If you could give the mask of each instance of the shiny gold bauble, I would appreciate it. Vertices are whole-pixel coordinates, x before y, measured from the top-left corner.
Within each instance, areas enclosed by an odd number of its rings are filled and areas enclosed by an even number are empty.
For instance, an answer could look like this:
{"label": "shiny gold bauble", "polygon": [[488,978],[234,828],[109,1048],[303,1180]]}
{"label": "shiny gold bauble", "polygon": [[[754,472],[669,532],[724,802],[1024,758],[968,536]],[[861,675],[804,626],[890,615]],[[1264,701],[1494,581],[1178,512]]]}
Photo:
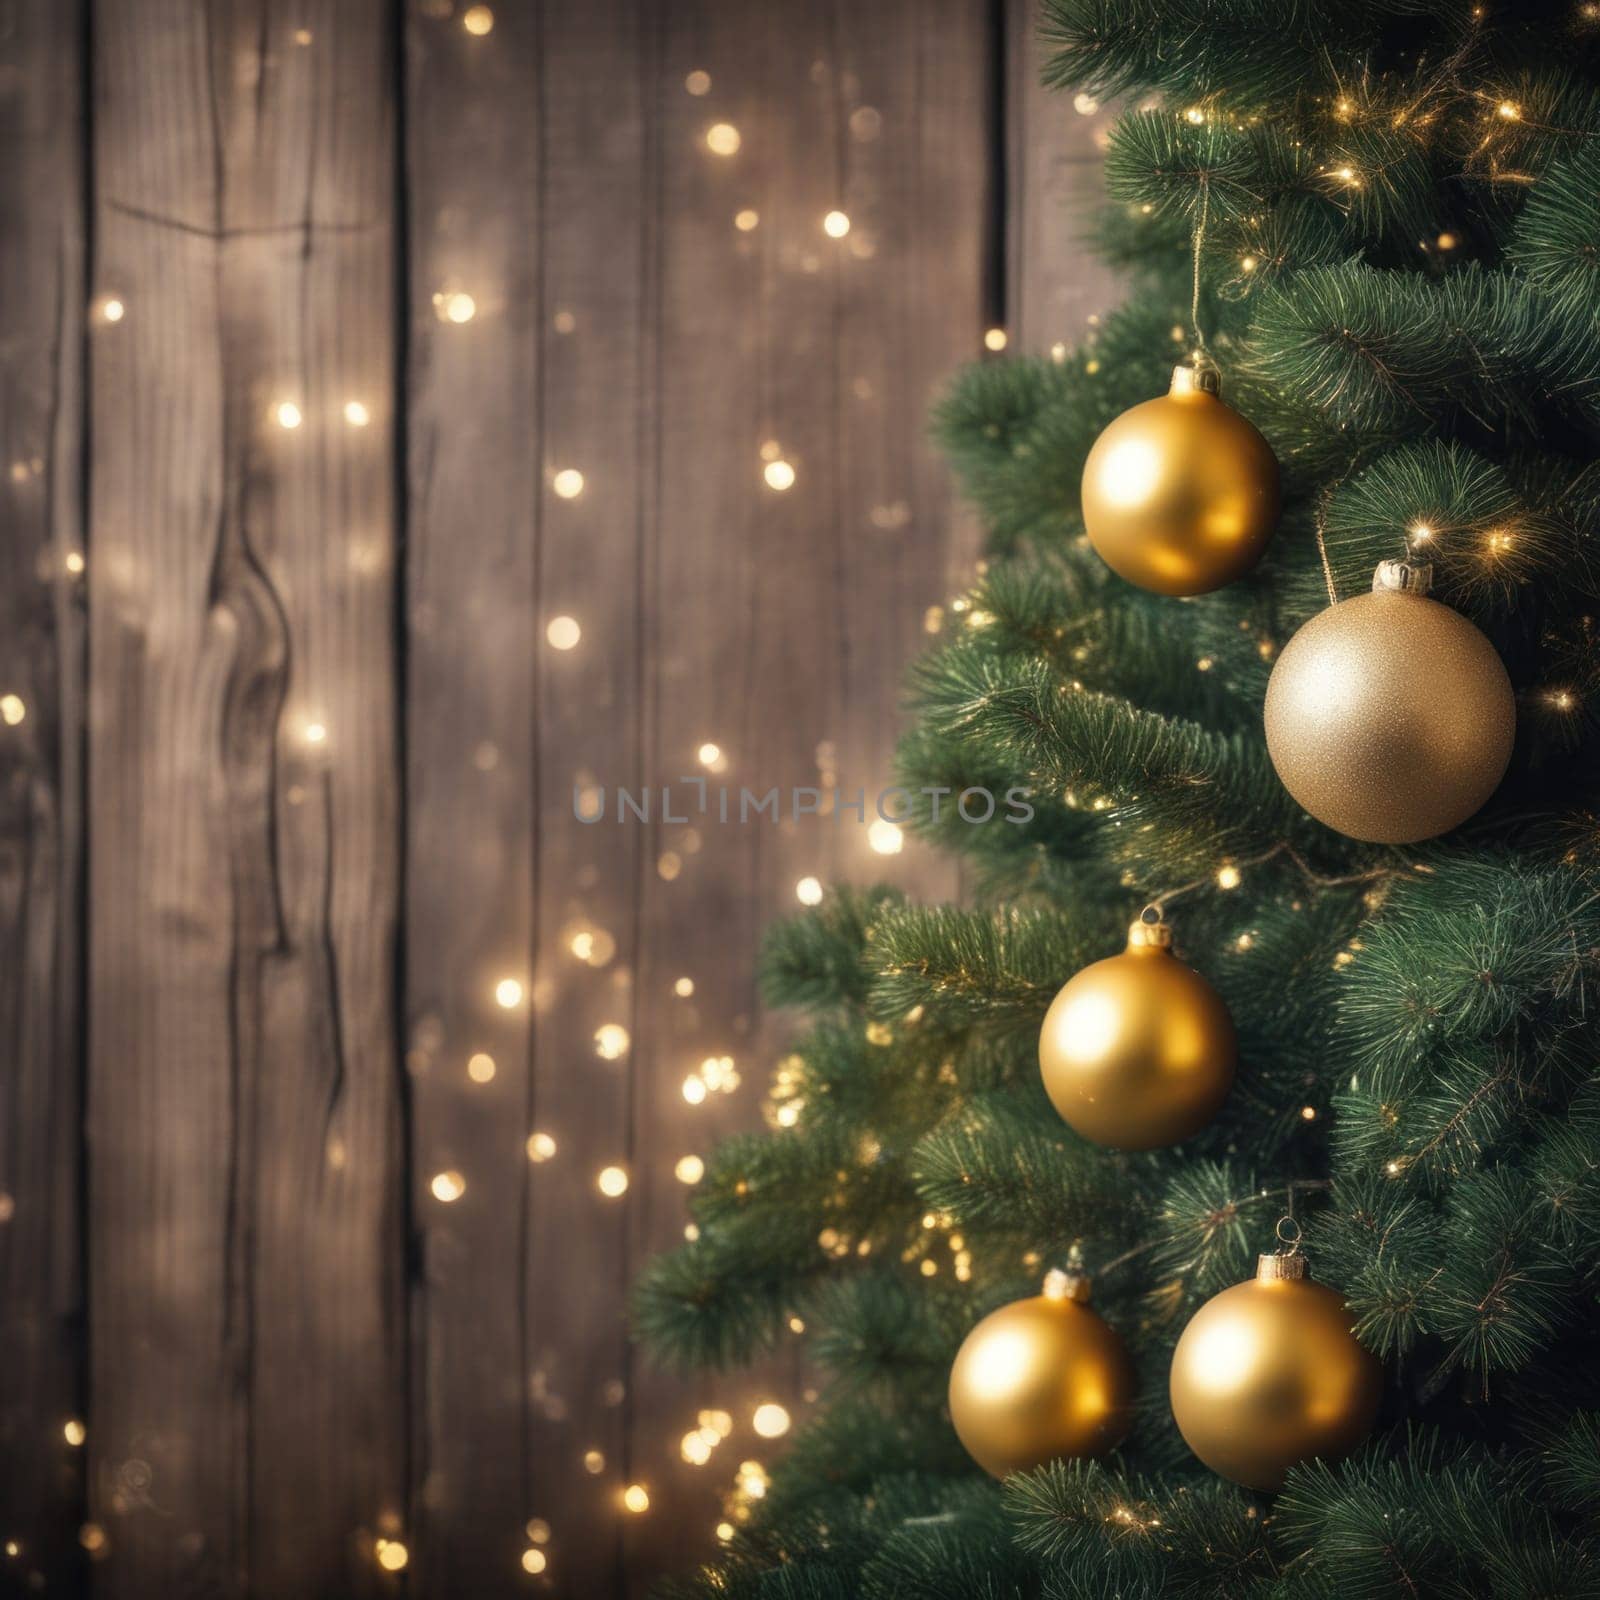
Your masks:
{"label": "shiny gold bauble", "polygon": [[1044,1294],[1003,1306],[978,1323],[964,1341],[950,1370],[949,1407],[958,1437],[979,1465],[996,1478],[1055,1459],[1093,1455],[1111,1449],[1125,1436],[1130,1422],[1134,1387],[1132,1366],[1121,1338],[1088,1306],[1089,1282],[1082,1275],[1054,1272],[1047,1277]]}
{"label": "shiny gold bauble", "polygon": [[1334,1460],[1356,1449],[1371,1430],[1381,1398],[1382,1366],[1351,1333],[1351,1321],[1339,1293],[1306,1277],[1303,1257],[1262,1255],[1256,1279],[1223,1290],[1198,1310],[1179,1339],[1171,1366],[1170,1403],[1177,1426],[1194,1454],[1217,1474],[1252,1489],[1275,1493],[1294,1464],[1314,1458]]}
{"label": "shiny gold bauble", "polygon": [[1092,964],[1075,975],[1054,998],[1041,1029],[1040,1060],[1045,1089],[1058,1112],[1078,1133],[1099,1144],[1126,1150],[1144,1150],[1175,1144],[1209,1124],[1229,1092],[1237,1063],[1236,1031],[1227,1008],[1210,983],[1171,954],[1169,929],[1163,922],[1135,922],[1124,953]]}
{"label": "shiny gold bauble", "polygon": [[1183,365],[1175,368],[1170,393],[1135,406],[1116,418],[1097,438],[1087,458],[1082,481],[1082,514],[1090,543],[1111,568],[1130,582],[1163,595],[1190,596],[1210,592],[1239,578],[1257,563],[1276,523],[1280,502],[1278,462],[1259,430],[1221,399],[1215,369]]}
{"label": "shiny gold bauble", "polygon": [[1366,842],[1411,844],[1446,832],[1470,818],[1488,800],[1507,768],[1515,736],[1515,698],[1506,670],[1487,637],[1456,611],[1425,597],[1431,568],[1387,561],[1378,567],[1371,593],[1346,600],[1320,613],[1294,635],[1273,668],[1264,703],[1268,750],[1281,782],[1308,813],[1341,834]]}

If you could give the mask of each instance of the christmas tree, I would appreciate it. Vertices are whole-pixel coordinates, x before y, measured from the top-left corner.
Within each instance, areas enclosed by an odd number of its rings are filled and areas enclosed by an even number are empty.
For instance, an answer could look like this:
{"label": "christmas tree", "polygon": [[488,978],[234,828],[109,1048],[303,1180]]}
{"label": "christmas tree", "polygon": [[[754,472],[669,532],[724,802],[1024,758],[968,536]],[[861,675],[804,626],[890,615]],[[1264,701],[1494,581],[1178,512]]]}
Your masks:
{"label": "christmas tree", "polygon": [[[1600,4],[1384,0],[1046,0],[1052,86],[1119,100],[1097,247],[1127,273],[1128,299],[1079,349],[978,365],[958,376],[936,414],[937,434],[992,535],[988,559],[915,675],[899,780],[916,798],[915,828],[968,863],[970,906],[930,908],[843,888],[768,938],[765,994],[810,1020],[771,1086],[768,1131],[718,1148],[692,1201],[697,1238],[652,1265],[637,1290],[638,1329],[661,1360],[691,1368],[740,1364],[803,1326],[824,1395],[784,1456],[736,1495],[718,1562],[671,1592],[707,1596],[1600,1595],[1600,824],[1596,816],[1600,490]],[[1291,1443],[1280,1487],[1242,1487],[1228,1452],[1273,1452],[1242,1404],[1221,1443],[1174,1419],[1174,1350],[1198,1311],[1303,1232],[1271,1277],[1309,1261],[1382,1394],[1323,1458]],[[1184,395],[1211,387],[1266,437],[1281,472],[1281,508],[1263,557],[1245,573],[1162,575],[1095,529],[1090,447],[1129,408],[1166,393],[1177,362]],[[1181,1138],[1084,1137],[1067,1082],[1083,1034],[1040,1037],[1051,1000],[1079,970],[1121,951],[1144,905],[1232,1017],[1217,1050],[1225,1098]],[[955,1356],[986,1314],[1037,1295],[1049,1270],[1089,1273],[1093,1308],[1132,1359],[1132,1409],[1095,1441],[996,1482],[961,1447],[946,1403]],[[1033,810],[969,821],[950,797],[1019,788]],[[1443,654],[1410,640],[1408,608],[1443,602]],[[1205,475],[1148,429],[1134,440],[1162,474]],[[1392,562],[1380,607],[1345,611]],[[1136,1125],[1149,1108],[1138,1096],[1111,1108]],[[1054,1303],[1073,1306],[1077,1279],[1055,1278]]]}

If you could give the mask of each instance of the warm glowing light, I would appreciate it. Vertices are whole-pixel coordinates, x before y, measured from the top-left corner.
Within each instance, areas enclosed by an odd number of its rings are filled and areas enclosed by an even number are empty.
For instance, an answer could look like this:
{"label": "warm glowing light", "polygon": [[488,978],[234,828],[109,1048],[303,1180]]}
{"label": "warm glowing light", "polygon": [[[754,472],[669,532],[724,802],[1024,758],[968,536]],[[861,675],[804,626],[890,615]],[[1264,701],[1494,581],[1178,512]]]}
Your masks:
{"label": "warm glowing light", "polygon": [[712,742],[706,742],[701,744],[697,752],[697,758],[702,766],[709,768],[715,768],[722,759],[722,752],[719,746]]}
{"label": "warm glowing light", "polygon": [[1246,255],[1241,260],[1241,269],[1246,273],[1250,273],[1254,271],[1258,265],[1258,261],[1256,257],[1252,255]]}
{"label": "warm glowing light", "polygon": [[823,231],[831,238],[843,238],[849,233],[851,225],[849,217],[841,211],[832,210],[825,215],[822,222]]}
{"label": "warm glowing light", "polygon": [[1408,530],[1409,537],[1414,541],[1423,542],[1433,539],[1434,529],[1428,524],[1419,522],[1412,525]]}
{"label": "warm glowing light", "polygon": [[395,1572],[401,1571],[407,1566],[409,1559],[409,1551],[405,1544],[399,1541],[380,1537],[374,1545],[375,1555],[379,1565],[386,1571]]}
{"label": "warm glowing light", "polygon": [[790,1414],[782,1405],[775,1402],[766,1402],[757,1406],[752,1417],[752,1427],[757,1434],[765,1438],[779,1438],[789,1430],[791,1423]]}
{"label": "warm glowing light", "polygon": [[1008,336],[1006,330],[999,327],[992,327],[985,332],[983,341],[986,348],[993,352],[1003,351],[1008,345]]}
{"label": "warm glowing light", "polygon": [[101,310],[102,319],[109,323],[118,323],[125,317],[125,305],[120,299],[112,297],[107,299],[102,303]]}
{"label": "warm glowing light", "polygon": [[462,1174],[454,1170],[446,1170],[435,1174],[430,1183],[430,1189],[435,1199],[446,1204],[454,1203],[464,1194],[466,1185]]}
{"label": "warm glowing light", "polygon": [[67,572],[73,576],[81,575],[85,569],[85,560],[83,554],[78,551],[71,551],[66,555],[64,564]]}
{"label": "warm glowing light", "polygon": [[768,486],[777,491],[786,491],[795,483],[796,475],[793,465],[781,458],[767,463],[763,472],[764,479]]}
{"label": "warm glowing light", "polygon": [[537,1575],[545,1571],[547,1564],[547,1558],[543,1551],[534,1547],[529,1547],[522,1553],[521,1564],[524,1570],[532,1575]]}
{"label": "warm glowing light", "polygon": [[105,1531],[100,1525],[90,1522],[82,1525],[79,1531],[79,1542],[83,1549],[92,1554],[96,1554],[106,1549],[107,1539]]}
{"label": "warm glowing light", "polygon": [[624,1194],[629,1186],[629,1178],[624,1169],[619,1166],[612,1165],[602,1169],[597,1176],[597,1186],[602,1194],[609,1198],[617,1198]]}
{"label": "warm glowing light", "polygon": [[704,1175],[705,1168],[703,1159],[697,1155],[691,1154],[679,1159],[674,1168],[675,1177],[687,1186],[699,1183]]}
{"label": "warm glowing light", "polygon": [[892,822],[880,818],[874,820],[868,828],[868,842],[871,849],[876,853],[883,855],[893,855],[901,852],[904,840],[903,831],[900,826]]}
{"label": "warm glowing light", "polygon": [[692,978],[685,976],[677,979],[673,986],[675,995],[681,998],[689,998],[695,993],[695,986]]}
{"label": "warm glowing light", "polygon": [[1509,101],[1501,101],[1497,107],[1497,113],[1502,119],[1510,121],[1518,120],[1521,114],[1519,105]]}
{"label": "warm glowing light", "polygon": [[813,876],[807,876],[800,879],[795,887],[796,900],[805,905],[814,906],[820,903],[823,897],[823,889],[819,880]]}
{"label": "warm glowing light", "polygon": [[1106,456],[1100,476],[1101,493],[1113,505],[1120,508],[1136,509],[1144,504],[1161,478],[1166,466],[1166,458],[1153,444],[1137,439],[1129,439],[1114,444]]}
{"label": "warm glowing light", "polygon": [[493,13],[489,7],[481,4],[469,7],[463,16],[463,25],[467,32],[475,36],[485,36],[492,30],[494,23]]}
{"label": "warm glowing light", "polygon": [[491,1055],[480,1052],[472,1055],[467,1062],[467,1073],[473,1083],[486,1084],[492,1082],[496,1074],[496,1064]]}
{"label": "warm glowing light", "polygon": [[711,75],[703,70],[697,69],[689,72],[685,79],[685,89],[691,96],[702,97],[709,93],[712,85]]}
{"label": "warm glowing light", "polygon": [[623,1504],[626,1510],[634,1514],[641,1514],[649,1509],[650,1502],[648,1493],[643,1485],[635,1483],[627,1486],[623,1493]]}
{"label": "warm glowing light", "polygon": [[1492,529],[1487,533],[1485,541],[1488,548],[1492,553],[1498,554],[1503,553],[1513,547],[1514,541],[1513,535],[1508,531],[1503,529]]}
{"label": "warm glowing light", "polygon": [[552,619],[547,626],[546,633],[547,641],[552,648],[562,651],[573,649],[581,640],[581,628],[578,622],[570,616],[562,615]]}
{"label": "warm glowing light", "polygon": [[21,698],[12,692],[0,697],[0,717],[7,725],[16,726],[24,720],[26,715],[26,707]]}
{"label": "warm glowing light", "polygon": [[1458,242],[1456,235],[1450,232],[1443,232],[1438,235],[1436,242],[1437,248],[1444,252],[1454,249]]}
{"label": "warm glowing light", "polygon": [[574,499],[583,492],[585,481],[582,472],[574,468],[567,468],[557,471],[552,477],[551,486],[557,496],[564,499]]}
{"label": "warm glowing light", "polygon": [[1241,879],[1239,869],[1231,864],[1226,864],[1219,868],[1215,876],[1215,880],[1219,888],[1226,890],[1230,890],[1239,886]]}
{"label": "warm glowing light", "polygon": [[464,292],[454,292],[435,296],[435,302],[443,318],[453,323],[463,324],[472,320],[476,312],[476,303],[472,296]]}
{"label": "warm glowing light", "polygon": [[499,980],[495,985],[494,996],[497,1004],[504,1009],[513,1009],[522,1003],[524,992],[522,983],[517,978],[507,977]]}
{"label": "warm glowing light", "polygon": [[535,1132],[529,1136],[526,1142],[526,1152],[529,1160],[535,1163],[541,1163],[552,1158],[556,1154],[557,1148],[555,1139],[547,1132]]}
{"label": "warm glowing light", "polygon": [[1307,1105],[1302,1108],[1300,1113],[1301,1119],[1307,1122],[1314,1121],[1317,1115],[1316,1107]]}
{"label": "warm glowing light", "polygon": [[313,721],[306,724],[304,731],[305,740],[308,744],[317,745],[327,742],[327,728],[322,722]]}
{"label": "warm glowing light", "polygon": [[608,1022],[600,1026],[593,1035],[596,1053],[604,1060],[616,1060],[626,1054],[630,1045],[630,1036],[627,1028],[618,1023]]}
{"label": "warm glowing light", "polygon": [[348,424],[355,427],[366,427],[371,419],[369,408],[359,400],[348,400],[343,407],[343,416]]}
{"label": "warm glowing light", "polygon": [[1185,111],[1185,119],[1194,126],[1202,125],[1206,119],[1206,112],[1201,107],[1191,107]]}
{"label": "warm glowing light", "polygon": [[1563,711],[1570,711],[1576,703],[1574,695],[1569,691],[1556,691],[1549,697],[1550,703],[1554,708]]}
{"label": "warm glowing light", "polygon": [[275,415],[278,425],[287,430],[297,429],[303,421],[301,409],[295,402],[285,400],[276,406]]}
{"label": "warm glowing light", "polygon": [[590,1449],[584,1454],[583,1461],[585,1469],[592,1475],[599,1475],[605,1468],[605,1459],[603,1453],[596,1449]]}
{"label": "warm glowing light", "polygon": [[708,148],[714,153],[721,156],[733,156],[739,149],[742,142],[738,129],[729,123],[715,123],[706,130],[705,141]]}
{"label": "warm glowing light", "polygon": [[706,1087],[704,1078],[684,1078],[683,1083],[683,1098],[688,1101],[690,1105],[697,1106],[706,1096]]}
{"label": "warm glowing light", "polygon": [[750,208],[745,208],[736,213],[734,220],[735,228],[742,232],[750,232],[757,228],[760,219],[757,211]]}
{"label": "warm glowing light", "polygon": [[701,1429],[685,1434],[680,1444],[680,1452],[683,1459],[691,1465],[704,1465],[710,1460],[713,1447]]}
{"label": "warm glowing light", "polygon": [[723,1520],[716,1525],[715,1533],[718,1540],[725,1543],[732,1540],[736,1531],[733,1524]]}
{"label": "warm glowing light", "polygon": [[77,1419],[70,1419],[63,1425],[63,1435],[68,1445],[75,1447],[81,1446],[86,1440],[86,1429],[83,1422]]}
{"label": "warm glowing light", "polygon": [[1092,95],[1086,92],[1081,92],[1075,95],[1073,103],[1074,109],[1078,114],[1086,116],[1093,115],[1099,108],[1099,101]]}

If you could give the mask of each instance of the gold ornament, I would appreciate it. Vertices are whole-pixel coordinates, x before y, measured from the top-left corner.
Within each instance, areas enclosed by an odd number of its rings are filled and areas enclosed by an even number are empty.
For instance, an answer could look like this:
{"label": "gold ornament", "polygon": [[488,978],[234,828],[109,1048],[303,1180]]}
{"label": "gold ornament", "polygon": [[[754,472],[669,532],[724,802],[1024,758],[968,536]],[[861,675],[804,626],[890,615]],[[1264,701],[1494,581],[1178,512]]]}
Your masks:
{"label": "gold ornament", "polygon": [[1291,1253],[1260,1256],[1256,1279],[1228,1288],[1205,1303],[1186,1326],[1174,1351],[1170,1380],[1170,1405],[1180,1432],[1196,1456],[1219,1475],[1258,1491],[1277,1492],[1292,1465],[1314,1458],[1337,1459],[1358,1448],[1373,1426],[1381,1396],[1382,1366],[1355,1338],[1340,1294],[1307,1278],[1305,1258]]}
{"label": "gold ornament", "polygon": [[1059,1458],[1095,1455],[1112,1448],[1125,1436],[1130,1422],[1134,1385],[1132,1366],[1121,1338],[1088,1305],[1090,1282],[1082,1273],[1050,1272],[1041,1295],[1002,1306],[971,1329],[955,1358],[949,1381],[949,1407],[956,1431],[968,1453],[992,1476],[1001,1477]]}
{"label": "gold ornament", "polygon": [[1041,1029],[1040,1058],[1045,1089],[1061,1117],[1086,1139],[1118,1149],[1145,1150],[1178,1143],[1208,1125],[1225,1099],[1233,1081],[1237,1058],[1236,1032],[1226,1005],[1204,978],[1172,956],[1170,930],[1152,907],[1130,929],[1125,953],[1092,964],[1075,975],[1054,998]]}
{"label": "gold ornament", "polygon": [[1269,444],[1252,424],[1220,398],[1220,381],[1214,367],[1181,365],[1175,368],[1169,394],[1135,405],[1112,422],[1097,438],[1086,460],[1082,485],[1082,513],[1090,543],[1115,572],[1140,587],[1168,596],[1192,596],[1215,590],[1239,578],[1258,562],[1276,522],[1280,505],[1278,464]]}
{"label": "gold ornament", "polygon": [[1318,614],[1291,638],[1273,669],[1264,704],[1268,750],[1281,782],[1306,811],[1337,832],[1362,841],[1405,845],[1448,832],[1478,811],[1498,785],[1510,760],[1515,734],[1515,698],[1508,676],[1489,639],[1459,613],[1426,597],[1432,567],[1385,561],[1376,569],[1372,593],[1343,601]]}

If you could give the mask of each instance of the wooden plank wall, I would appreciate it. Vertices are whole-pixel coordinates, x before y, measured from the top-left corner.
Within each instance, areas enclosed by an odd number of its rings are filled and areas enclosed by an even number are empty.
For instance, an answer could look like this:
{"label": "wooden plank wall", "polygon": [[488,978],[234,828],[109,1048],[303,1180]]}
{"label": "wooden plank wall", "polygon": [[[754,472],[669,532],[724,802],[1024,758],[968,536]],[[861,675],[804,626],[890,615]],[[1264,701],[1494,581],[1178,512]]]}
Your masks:
{"label": "wooden plank wall", "polygon": [[75,7],[14,4],[0,11],[0,352],[0,1138],[0,1504],[6,1521],[0,1536],[19,1548],[4,1564],[20,1589],[34,1573],[74,1581],[81,1576],[76,1538],[83,1500],[81,1448],[72,1444],[83,1415],[81,1202],[82,746],[83,741],[82,486],[85,283],[80,21]]}
{"label": "wooden plank wall", "polygon": [[[720,824],[716,788],[876,790],[889,781],[901,670],[925,641],[924,615],[965,583],[977,539],[923,433],[929,399],[999,319],[1030,349],[1073,336],[1106,295],[1076,246],[1099,122],[1034,93],[1019,1],[597,0],[94,0],[83,8],[0,2],[0,573],[0,1542],[0,1590],[213,1596],[625,1594],[702,1554],[740,1461],[781,1449],[750,1430],[758,1400],[807,1407],[803,1340],[754,1375],[688,1383],[655,1373],[625,1335],[626,1284],[686,1223],[679,1161],[752,1124],[786,1025],[756,1008],[754,947],[804,878],[895,881],[930,897],[957,890],[950,865],[913,849],[881,856],[851,818]],[[698,1468],[678,1448],[705,1406],[729,1411],[736,1431]],[[683,1082],[726,1057],[741,1084],[687,1101]],[[657,793],[650,823],[614,821],[617,788]],[[608,793],[605,824],[575,818],[574,788]],[[696,816],[688,774],[707,780],[714,814]]]}

